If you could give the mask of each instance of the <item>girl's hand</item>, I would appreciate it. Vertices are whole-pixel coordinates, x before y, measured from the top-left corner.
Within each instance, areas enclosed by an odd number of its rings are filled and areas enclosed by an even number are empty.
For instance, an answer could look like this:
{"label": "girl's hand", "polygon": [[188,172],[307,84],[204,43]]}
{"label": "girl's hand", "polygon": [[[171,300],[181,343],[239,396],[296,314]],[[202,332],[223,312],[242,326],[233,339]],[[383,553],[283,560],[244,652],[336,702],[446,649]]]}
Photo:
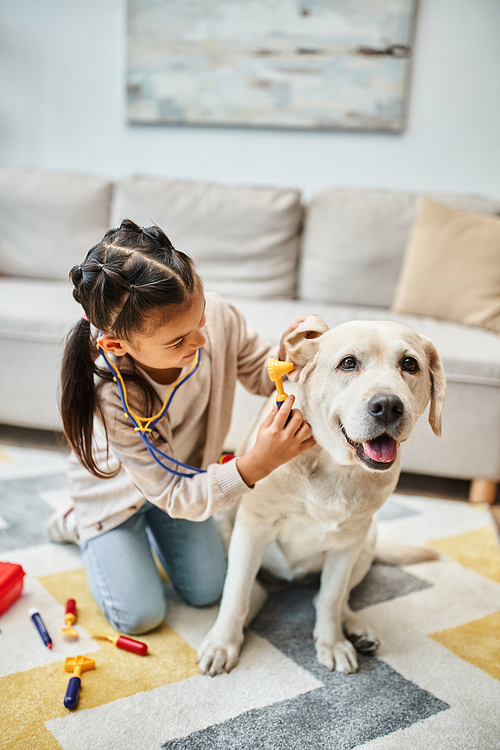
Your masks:
{"label": "girl's hand", "polygon": [[[253,448],[242,457],[237,459],[237,468],[243,480],[248,486],[252,486],[258,481],[269,475],[273,470],[304,452],[316,444],[309,425],[305,422],[300,410],[292,410],[294,396],[289,396],[279,410],[276,403],[271,412],[260,426],[256,442]],[[285,424],[291,411],[292,416],[288,425]]]}
{"label": "girl's hand", "polygon": [[301,323],[309,316],[302,316],[294,321],[287,329],[283,334],[280,341],[279,351],[278,358],[281,361],[285,361],[286,357],[286,353],[284,345],[284,342],[287,335],[296,329],[300,323]]}

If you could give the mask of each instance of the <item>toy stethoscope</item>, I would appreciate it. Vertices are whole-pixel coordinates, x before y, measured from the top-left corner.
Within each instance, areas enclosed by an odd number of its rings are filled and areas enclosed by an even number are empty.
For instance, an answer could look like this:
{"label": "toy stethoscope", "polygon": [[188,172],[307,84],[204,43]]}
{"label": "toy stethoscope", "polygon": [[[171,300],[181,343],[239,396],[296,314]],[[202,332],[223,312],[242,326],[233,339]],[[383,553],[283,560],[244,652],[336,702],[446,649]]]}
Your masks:
{"label": "toy stethoscope", "polygon": [[[154,426],[163,419],[166,415],[172,400],[179,387],[187,381],[197,370],[201,361],[201,349],[197,350],[193,363],[189,370],[172,384],[158,413],[152,417],[146,418],[140,417],[131,410],[128,404],[125,382],[119,370],[113,362],[109,359],[101,346],[97,344],[99,350],[118,387],[120,398],[125,416],[129,418],[134,426],[134,430],[139,434],[152,458],[164,469],[175,476],[190,478],[207,471],[184,463],[169,456],[152,444],[148,436]],[[162,459],[189,470],[193,473],[180,472],[166,465]]]}

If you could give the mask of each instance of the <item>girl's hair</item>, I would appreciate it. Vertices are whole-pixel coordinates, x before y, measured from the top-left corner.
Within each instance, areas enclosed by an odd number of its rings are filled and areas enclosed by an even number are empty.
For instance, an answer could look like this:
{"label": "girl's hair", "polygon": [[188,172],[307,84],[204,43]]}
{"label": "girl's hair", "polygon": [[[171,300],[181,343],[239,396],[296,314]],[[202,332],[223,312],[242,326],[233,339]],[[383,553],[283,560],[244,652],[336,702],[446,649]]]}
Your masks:
{"label": "girl's hair", "polygon": [[[105,380],[113,378],[109,371],[96,366],[98,351],[91,337],[91,324],[100,331],[127,340],[157,322],[159,314],[167,321],[173,312],[172,307],[185,305],[195,288],[198,280],[191,260],[185,253],[176,250],[162,230],[156,226],[141,228],[129,220],[124,220],[118,229],[109,230],[98,244],[91,248],[82,264],[73,267],[69,275],[74,285],[73,296],[82,306],[85,314],[68,335],[63,360],[61,390],[61,413],[65,435],[79,460],[93,474],[104,479],[118,472],[104,473],[97,465],[92,451],[94,414],[98,413],[106,429],[94,381],[96,375]],[[121,375],[142,387],[148,411],[156,399],[155,392],[138,373],[130,372]]]}

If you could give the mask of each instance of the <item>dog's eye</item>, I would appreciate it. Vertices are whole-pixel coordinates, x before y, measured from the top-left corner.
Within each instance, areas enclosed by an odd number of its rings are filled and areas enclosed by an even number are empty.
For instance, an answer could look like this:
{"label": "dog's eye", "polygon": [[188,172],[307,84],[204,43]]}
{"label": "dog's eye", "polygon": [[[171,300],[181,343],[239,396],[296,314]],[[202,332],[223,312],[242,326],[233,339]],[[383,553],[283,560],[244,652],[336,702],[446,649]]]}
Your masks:
{"label": "dog's eye", "polygon": [[339,367],[344,370],[354,370],[358,368],[358,362],[355,357],[350,356],[345,358],[340,362],[340,363]]}
{"label": "dog's eye", "polygon": [[412,357],[405,357],[401,363],[401,369],[406,372],[415,373],[419,371],[419,367],[417,361]]}

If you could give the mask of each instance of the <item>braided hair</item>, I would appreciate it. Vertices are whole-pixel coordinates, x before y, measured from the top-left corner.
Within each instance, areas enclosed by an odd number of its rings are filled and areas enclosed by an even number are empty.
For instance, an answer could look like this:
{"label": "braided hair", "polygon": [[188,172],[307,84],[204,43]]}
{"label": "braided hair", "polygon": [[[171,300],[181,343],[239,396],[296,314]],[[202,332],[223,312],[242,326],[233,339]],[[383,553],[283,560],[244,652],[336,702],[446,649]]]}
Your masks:
{"label": "braided hair", "polygon": [[[145,331],[153,318],[157,323],[159,314],[167,322],[175,313],[175,307],[181,307],[189,300],[199,281],[191,259],[184,253],[175,249],[169,239],[159,227],[142,228],[129,220],[124,220],[118,229],[109,230],[101,241],[89,250],[84,262],[72,268],[69,275],[74,285],[73,297],[83,307],[84,315],[69,333],[66,343],[62,366],[60,407],[65,435],[79,460],[93,474],[101,478],[112,476],[118,472],[106,473],[97,467],[92,449],[94,415],[98,414],[106,428],[95,385],[95,374],[104,380],[111,379],[110,372],[95,365],[98,354],[91,337],[91,325],[103,332],[128,341],[133,335]],[[155,392],[137,372],[122,374],[139,385],[145,395],[146,409],[150,409],[156,398]]]}

